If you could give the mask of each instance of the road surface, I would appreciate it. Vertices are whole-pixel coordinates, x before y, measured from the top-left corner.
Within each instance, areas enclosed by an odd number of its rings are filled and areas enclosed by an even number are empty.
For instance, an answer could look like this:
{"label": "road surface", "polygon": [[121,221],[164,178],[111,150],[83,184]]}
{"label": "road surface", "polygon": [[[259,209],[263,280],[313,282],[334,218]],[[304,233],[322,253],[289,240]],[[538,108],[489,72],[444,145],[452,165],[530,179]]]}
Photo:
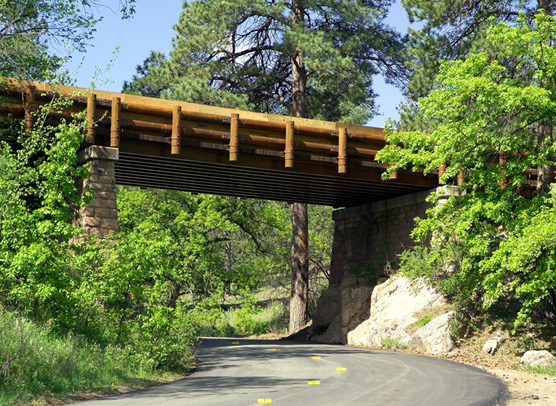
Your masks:
{"label": "road surface", "polygon": [[392,352],[327,345],[317,345],[294,342],[206,338],[200,348],[199,366],[189,375],[178,381],[103,399],[83,402],[83,406],[175,406],[179,405],[198,406],[218,405],[235,406],[247,406],[268,403],[291,406],[302,405],[358,405],[424,406],[445,405],[451,406],[472,405],[504,405],[504,388],[497,379],[476,368],[444,360]]}

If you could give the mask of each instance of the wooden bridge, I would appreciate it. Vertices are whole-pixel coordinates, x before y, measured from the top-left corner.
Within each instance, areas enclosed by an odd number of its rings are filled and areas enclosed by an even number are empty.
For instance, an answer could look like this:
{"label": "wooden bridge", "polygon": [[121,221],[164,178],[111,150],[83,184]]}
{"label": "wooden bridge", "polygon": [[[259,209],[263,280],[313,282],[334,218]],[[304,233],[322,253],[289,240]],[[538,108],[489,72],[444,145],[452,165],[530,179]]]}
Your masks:
{"label": "wooden bridge", "polygon": [[48,118],[54,122],[62,118],[71,119],[73,113],[87,111],[87,144],[119,148],[119,157],[115,165],[117,183],[124,185],[181,190],[193,192],[345,207],[354,206],[432,188],[438,185],[438,177],[400,170],[387,181],[380,179],[386,165],[375,162],[375,155],[385,144],[383,129],[378,128],[252,112],[110,92],[27,81],[12,81],[1,91],[0,114],[15,119],[24,119],[26,127],[32,127],[34,118],[33,112],[38,106],[47,104],[58,96],[70,97],[74,103],[61,112],[51,111]]}

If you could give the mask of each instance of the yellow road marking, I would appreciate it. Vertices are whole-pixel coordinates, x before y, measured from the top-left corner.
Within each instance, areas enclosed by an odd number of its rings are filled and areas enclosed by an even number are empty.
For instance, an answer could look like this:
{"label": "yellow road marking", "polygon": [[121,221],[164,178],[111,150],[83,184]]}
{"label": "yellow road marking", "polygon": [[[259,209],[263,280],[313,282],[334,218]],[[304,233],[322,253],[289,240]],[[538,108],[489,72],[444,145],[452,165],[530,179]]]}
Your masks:
{"label": "yellow road marking", "polygon": [[347,368],[340,367],[336,368],[337,371],[341,371],[343,372],[347,371]]}
{"label": "yellow road marking", "polygon": [[308,381],[308,385],[320,385],[320,381]]}
{"label": "yellow road marking", "polygon": [[274,348],[273,351],[281,351],[281,349],[279,348]]}
{"label": "yellow road marking", "polygon": [[318,359],[321,359],[321,356],[314,356],[311,358],[316,360]]}
{"label": "yellow road marking", "polygon": [[272,399],[257,399],[257,403],[260,404],[265,404],[272,403]]}
{"label": "yellow road marking", "polygon": [[235,341],[231,343],[234,345],[239,344],[239,341]]}

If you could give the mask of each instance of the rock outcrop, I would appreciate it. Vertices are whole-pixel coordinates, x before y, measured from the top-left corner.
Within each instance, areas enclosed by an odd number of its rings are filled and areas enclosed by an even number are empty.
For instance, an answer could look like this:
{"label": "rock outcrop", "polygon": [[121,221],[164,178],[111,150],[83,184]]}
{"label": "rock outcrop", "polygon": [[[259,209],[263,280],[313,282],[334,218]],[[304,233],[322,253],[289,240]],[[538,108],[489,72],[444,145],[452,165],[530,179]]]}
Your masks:
{"label": "rock outcrop", "polygon": [[415,325],[426,314],[442,313],[441,309],[447,308],[447,302],[440,292],[428,286],[421,279],[411,279],[404,277],[394,277],[381,284],[376,286],[372,293],[370,308],[370,317],[346,335],[348,344],[358,346],[381,346],[385,340],[391,340],[409,345],[419,345],[431,351],[445,351],[448,347],[449,333],[448,322],[454,313],[445,314],[430,321],[431,326],[421,331],[414,340],[415,333],[411,333]]}
{"label": "rock outcrop", "polygon": [[455,313],[453,310],[433,319],[415,332],[410,342],[414,347],[426,352],[433,354],[443,354],[447,353],[454,348],[454,344],[451,338],[450,331],[450,322],[455,317]]}
{"label": "rock outcrop", "polygon": [[353,274],[349,273],[343,277],[340,287],[332,285],[326,290],[323,293],[319,299],[313,320],[313,326],[315,334],[311,341],[323,343],[338,344],[336,343],[347,344],[347,333],[355,328],[369,316],[371,294],[374,287],[369,285],[367,280],[360,278]]}

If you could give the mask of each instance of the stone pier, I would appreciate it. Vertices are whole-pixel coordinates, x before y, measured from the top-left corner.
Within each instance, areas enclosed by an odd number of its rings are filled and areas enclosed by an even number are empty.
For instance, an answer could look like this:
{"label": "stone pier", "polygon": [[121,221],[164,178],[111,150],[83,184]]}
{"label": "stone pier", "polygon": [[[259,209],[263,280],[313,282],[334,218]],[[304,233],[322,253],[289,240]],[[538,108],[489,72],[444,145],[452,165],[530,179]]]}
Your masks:
{"label": "stone pier", "polygon": [[89,170],[90,177],[81,181],[79,187],[80,193],[85,193],[90,190],[94,193],[94,197],[86,207],[81,207],[75,217],[74,224],[80,227],[88,234],[95,234],[99,236],[104,236],[112,232],[117,232],[119,229],[116,193],[115,170],[114,165],[118,158],[118,149],[116,148],[97,146],[90,146],[79,152],[79,159],[80,163],[90,162]]}
{"label": "stone pier", "polygon": [[431,190],[339,210],[333,213],[335,225],[330,274],[330,286],[320,297],[313,319],[313,325],[316,334],[315,341],[335,343],[346,343],[347,333],[369,317],[371,293],[378,280],[387,277],[389,270],[397,268],[398,262],[397,255],[414,245],[410,235],[415,225],[414,221],[416,217],[424,218],[430,205],[425,201]]}

